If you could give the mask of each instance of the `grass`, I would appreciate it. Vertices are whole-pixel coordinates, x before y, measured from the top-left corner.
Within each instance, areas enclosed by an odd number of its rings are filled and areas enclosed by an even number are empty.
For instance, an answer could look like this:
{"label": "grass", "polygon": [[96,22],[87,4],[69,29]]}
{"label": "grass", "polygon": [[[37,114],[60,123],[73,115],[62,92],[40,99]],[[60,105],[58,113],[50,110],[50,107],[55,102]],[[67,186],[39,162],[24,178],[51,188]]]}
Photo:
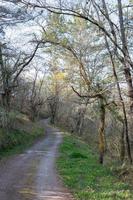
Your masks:
{"label": "grass", "polygon": [[76,199],[85,200],[133,200],[133,193],[129,185],[119,180],[113,173],[110,169],[105,166],[101,166],[98,162],[98,158],[97,157],[91,150],[88,145],[76,138],[69,135],[65,135],[64,140],[60,147],[60,156],[57,162],[57,164],[60,174],[62,177],[65,185],[73,192],[74,196]]}
{"label": "grass", "polygon": [[0,159],[6,156],[10,156],[11,155],[20,153],[24,151],[24,150],[32,145],[36,139],[41,137],[44,136],[44,129],[39,127],[35,125],[31,130],[29,133],[23,130],[11,130],[7,132],[6,130],[2,129],[0,129]]}

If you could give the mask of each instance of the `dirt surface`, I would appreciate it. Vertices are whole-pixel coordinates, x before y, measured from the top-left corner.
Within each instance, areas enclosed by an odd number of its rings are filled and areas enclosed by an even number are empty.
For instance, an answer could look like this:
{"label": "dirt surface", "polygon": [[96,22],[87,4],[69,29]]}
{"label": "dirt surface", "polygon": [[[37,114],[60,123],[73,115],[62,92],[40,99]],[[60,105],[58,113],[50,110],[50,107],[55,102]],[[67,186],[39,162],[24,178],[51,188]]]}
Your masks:
{"label": "dirt surface", "polygon": [[62,140],[62,134],[56,129],[49,126],[46,121],[40,122],[45,125],[46,129],[46,133],[45,138],[38,142],[31,148],[25,152],[25,153],[10,157],[11,158],[1,160],[0,163],[0,200],[71,200],[73,199],[71,195],[63,185],[57,173],[55,163],[56,158],[58,155],[58,147]]}

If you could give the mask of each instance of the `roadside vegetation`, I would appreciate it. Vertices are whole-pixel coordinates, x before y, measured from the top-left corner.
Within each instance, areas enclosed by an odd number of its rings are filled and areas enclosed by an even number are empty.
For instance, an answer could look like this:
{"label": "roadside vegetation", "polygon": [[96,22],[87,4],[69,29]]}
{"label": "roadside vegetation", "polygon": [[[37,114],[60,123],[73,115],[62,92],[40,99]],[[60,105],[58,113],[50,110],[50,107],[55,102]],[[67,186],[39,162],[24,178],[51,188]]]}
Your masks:
{"label": "roadside vegetation", "polygon": [[94,200],[132,200],[133,194],[129,185],[121,181],[113,171],[108,167],[100,165],[97,160],[97,154],[93,153],[89,146],[79,139],[70,135],[65,135],[64,140],[60,147],[60,156],[58,160],[57,164],[60,174],[61,175],[66,186],[71,190],[74,195],[76,199],[85,200],[89,200],[87,199]]}
{"label": "roadside vegetation", "polygon": [[34,122],[34,123],[29,120],[28,120],[27,116],[20,114],[19,115],[19,123],[17,120],[16,123],[17,123],[16,128],[7,129],[3,128],[0,129],[0,159],[6,156],[7,156],[23,152],[27,148],[28,148],[38,139],[44,136],[45,132],[43,127],[37,122]]}

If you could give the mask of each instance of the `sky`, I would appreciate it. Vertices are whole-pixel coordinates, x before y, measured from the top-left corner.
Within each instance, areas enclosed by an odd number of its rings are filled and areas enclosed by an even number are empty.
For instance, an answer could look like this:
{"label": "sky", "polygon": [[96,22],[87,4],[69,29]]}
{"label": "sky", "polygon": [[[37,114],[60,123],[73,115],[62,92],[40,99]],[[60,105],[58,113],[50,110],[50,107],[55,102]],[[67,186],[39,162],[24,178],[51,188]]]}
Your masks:
{"label": "sky", "polygon": [[18,24],[17,26],[11,27],[7,27],[5,31],[5,36],[7,41],[10,41],[13,46],[14,44],[16,48],[20,48],[22,50],[27,51],[31,51],[32,47],[33,49],[33,43],[32,45],[30,41],[34,38],[34,34],[35,35],[39,37],[41,37],[41,32],[40,34],[41,29],[38,25],[29,23],[24,23],[26,24]]}

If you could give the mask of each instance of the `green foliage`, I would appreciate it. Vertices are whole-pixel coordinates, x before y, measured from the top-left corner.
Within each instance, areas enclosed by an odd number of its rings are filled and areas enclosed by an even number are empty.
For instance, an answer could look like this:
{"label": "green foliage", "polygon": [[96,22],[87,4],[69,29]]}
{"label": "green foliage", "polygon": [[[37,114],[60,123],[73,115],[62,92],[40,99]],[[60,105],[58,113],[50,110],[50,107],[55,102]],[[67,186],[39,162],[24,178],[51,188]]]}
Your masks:
{"label": "green foliage", "polygon": [[75,197],[78,199],[83,200],[122,200],[131,200],[133,195],[133,194],[130,189],[129,185],[126,184],[122,182],[116,177],[115,177],[110,169],[104,166],[102,166],[97,162],[97,158],[89,148],[88,145],[79,140],[74,138],[74,137],[69,136],[65,136],[64,141],[60,148],[61,155],[60,156],[57,163],[58,167],[60,173],[63,178],[65,185],[69,187],[73,192]]}
{"label": "green foliage", "polygon": [[79,152],[73,152],[70,156],[70,158],[77,159],[75,158],[80,158],[84,159],[88,157],[87,156]]}
{"label": "green foliage", "polygon": [[12,110],[9,112],[7,112],[4,108],[0,107],[0,127],[7,128],[7,127],[10,128],[14,128],[18,117],[19,117],[20,113],[17,111]]}
{"label": "green foliage", "polygon": [[8,119],[8,126],[14,128],[17,120],[17,117],[21,114],[19,112],[15,111],[10,111],[10,113],[9,111],[7,115]]}
{"label": "green foliage", "polygon": [[0,158],[4,156],[10,155],[22,152],[24,150],[28,147],[33,144],[34,141],[38,138],[42,136],[44,136],[44,129],[34,125],[30,133],[27,132],[23,130],[11,130],[8,132],[4,129],[0,129]]}

